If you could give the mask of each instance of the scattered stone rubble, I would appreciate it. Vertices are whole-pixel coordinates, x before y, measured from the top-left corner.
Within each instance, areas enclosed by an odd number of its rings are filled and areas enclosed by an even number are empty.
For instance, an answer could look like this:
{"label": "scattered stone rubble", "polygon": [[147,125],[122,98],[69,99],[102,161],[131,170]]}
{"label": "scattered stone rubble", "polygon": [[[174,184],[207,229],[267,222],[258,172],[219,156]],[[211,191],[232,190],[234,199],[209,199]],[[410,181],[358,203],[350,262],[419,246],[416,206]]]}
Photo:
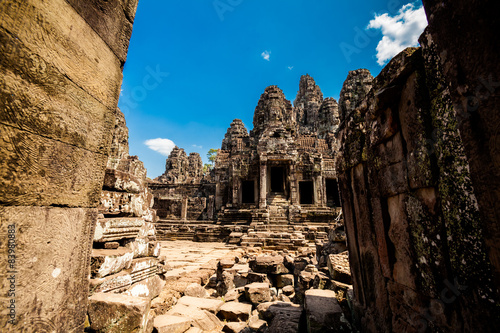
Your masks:
{"label": "scattered stone rubble", "polygon": [[[186,275],[171,280],[171,288],[176,289],[176,297],[170,297],[167,307],[164,305],[166,293],[161,295],[152,302],[157,315],[154,320],[154,326],[157,332],[291,332],[351,332],[351,313],[347,299],[352,285],[334,280],[327,267],[318,267],[315,250],[306,246],[295,251],[278,251],[264,250],[257,248],[235,249],[218,261]],[[329,265],[342,272],[344,281],[350,275],[345,253],[329,255]]]}
{"label": "scattered stone rubble", "polygon": [[158,258],[161,250],[160,243],[156,241],[154,222],[156,215],[152,209],[153,197],[146,185],[146,171],[141,161],[135,156],[128,156],[128,132],[122,112],[117,109],[115,115],[115,127],[111,150],[105,174],[98,219],[94,234],[91,261],[90,295],[88,313],[88,332],[128,332],[137,331],[144,332],[152,330],[152,321],[151,300],[159,295],[165,285],[165,281],[159,277],[165,270],[163,264]]}

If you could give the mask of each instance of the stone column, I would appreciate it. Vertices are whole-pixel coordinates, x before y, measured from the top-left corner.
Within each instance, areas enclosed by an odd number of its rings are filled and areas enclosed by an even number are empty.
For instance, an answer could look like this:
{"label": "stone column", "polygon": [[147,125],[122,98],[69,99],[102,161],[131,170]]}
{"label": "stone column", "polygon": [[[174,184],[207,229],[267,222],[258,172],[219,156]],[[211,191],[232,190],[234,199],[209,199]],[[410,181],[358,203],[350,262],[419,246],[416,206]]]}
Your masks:
{"label": "stone column", "polygon": [[266,208],[267,202],[267,165],[266,161],[261,161],[260,168],[260,191],[259,204],[259,208],[262,209]]}
{"label": "stone column", "polygon": [[297,205],[299,204],[297,191],[298,187],[297,181],[296,168],[295,163],[291,163],[290,166],[290,198],[292,205]]}
{"label": "stone column", "polygon": [[187,214],[188,202],[188,198],[186,197],[182,199],[181,214],[181,219],[182,221],[186,221],[187,219]]}
{"label": "stone column", "polygon": [[239,181],[240,183],[239,177],[237,177],[236,173],[233,168],[232,177],[232,201],[233,207],[238,207],[239,205]]}

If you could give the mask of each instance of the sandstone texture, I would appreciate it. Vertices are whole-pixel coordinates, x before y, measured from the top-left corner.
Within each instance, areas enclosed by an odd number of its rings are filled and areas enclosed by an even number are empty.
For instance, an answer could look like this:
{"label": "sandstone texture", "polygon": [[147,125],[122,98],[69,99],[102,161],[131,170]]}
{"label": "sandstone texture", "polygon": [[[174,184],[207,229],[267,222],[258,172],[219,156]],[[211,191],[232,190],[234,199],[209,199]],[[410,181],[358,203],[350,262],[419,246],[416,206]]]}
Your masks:
{"label": "sandstone texture", "polygon": [[110,293],[95,293],[89,300],[89,305],[88,314],[91,324],[90,328],[95,331],[100,332],[147,332],[148,322],[148,315],[151,301],[147,298],[140,298],[136,297]]}
{"label": "sandstone texture", "polygon": [[[117,105],[122,78],[122,67],[125,60],[137,2],[114,0],[106,2],[106,11],[101,7],[102,1],[59,0],[51,1],[19,1],[13,0],[0,3],[0,152],[0,207],[1,233],[7,235],[9,227],[16,236],[16,251],[15,284],[15,318],[9,318],[9,309],[3,307],[0,311],[0,331],[41,331],[80,332],[84,330],[92,238],[112,135],[114,112]],[[4,278],[9,269],[7,243],[2,242],[0,266]],[[3,284],[1,290],[2,305],[10,301],[6,288],[8,284]]]}
{"label": "sandstone texture", "polygon": [[[421,48],[408,48],[392,59],[375,79],[365,70],[351,71],[344,84],[339,105],[341,120],[338,133],[339,149],[337,164],[353,287],[352,305],[362,330],[371,332],[382,331],[412,332],[426,330],[464,331],[471,327],[486,331],[498,330],[492,322],[498,323],[498,284],[491,279],[496,268],[495,245],[487,244],[496,237],[486,212],[495,204],[483,204],[485,187],[480,180],[488,172],[478,171],[490,162],[488,151],[484,151],[484,163],[477,160],[477,133],[489,131],[479,123],[491,116],[487,111],[472,114],[464,123],[460,118],[465,96],[459,96],[468,83],[458,83],[460,75],[469,78],[481,71],[475,65],[469,67],[456,48],[458,40],[451,46],[448,39],[461,39],[465,36],[444,26],[451,18],[472,19],[465,7],[447,2],[436,3],[429,1],[425,3],[430,25],[420,38]],[[335,267],[338,260],[330,256],[327,263],[331,274],[343,282],[349,281],[342,270]],[[485,12],[486,4],[472,4],[474,16]],[[474,24],[464,24],[461,29],[477,31]],[[498,52],[489,52],[486,57],[498,58]],[[486,67],[499,62],[484,59]],[[492,103],[494,97],[488,96],[482,103]],[[490,188],[488,199],[498,191]],[[455,72],[457,66],[469,72]],[[493,185],[496,178],[487,176]],[[474,52],[482,48],[475,45]]]}

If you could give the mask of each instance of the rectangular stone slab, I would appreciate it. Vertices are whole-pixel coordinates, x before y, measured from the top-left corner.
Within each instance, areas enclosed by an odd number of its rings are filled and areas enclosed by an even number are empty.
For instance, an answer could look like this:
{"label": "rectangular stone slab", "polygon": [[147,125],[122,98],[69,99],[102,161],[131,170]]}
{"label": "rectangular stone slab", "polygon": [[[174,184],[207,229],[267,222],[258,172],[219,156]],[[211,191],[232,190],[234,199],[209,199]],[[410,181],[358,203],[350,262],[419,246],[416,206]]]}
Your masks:
{"label": "rectangular stone slab", "polygon": [[91,325],[91,329],[102,332],[143,332],[147,326],[148,316],[150,308],[151,302],[149,298],[135,297],[121,294],[105,293],[97,293],[89,298],[89,305],[88,314]]}
{"label": "rectangular stone slab", "polygon": [[121,61],[125,63],[130,38],[132,33],[132,24],[127,17],[121,0],[116,0],[107,1],[99,0],[88,0],[84,1],[74,0],[67,0],[75,9],[109,46]]}
{"label": "rectangular stone slab", "polygon": [[139,232],[144,224],[144,220],[139,218],[110,218],[106,219],[98,219],[96,227],[94,237],[94,242],[105,242],[118,240],[131,238],[135,238],[138,236]]}
{"label": "rectangular stone slab", "polygon": [[33,332],[37,330],[36,323],[46,323],[46,330],[62,332],[83,331],[86,312],[88,285],[88,275],[90,263],[91,237],[97,214],[97,209],[41,207],[0,207],[0,234],[6,237],[8,226],[13,224],[15,232],[15,266],[9,267],[7,252],[7,242],[0,241],[0,303],[5,304],[10,301],[8,294],[7,275],[15,275],[15,302],[18,325],[13,326],[8,323],[8,310],[6,306],[0,308],[0,332],[15,332],[22,331]]}
{"label": "rectangular stone slab", "polygon": [[136,176],[132,174],[113,169],[108,168],[105,173],[103,189],[104,188],[111,191],[127,192],[132,193],[138,193],[144,188],[143,180]]}
{"label": "rectangular stone slab", "polygon": [[154,276],[133,284],[122,294],[138,297],[146,297],[152,299],[158,296],[165,285],[166,282],[161,279],[158,275],[154,275]]}
{"label": "rectangular stone slab", "polygon": [[102,183],[103,173],[106,161],[106,156],[91,151],[14,128],[0,124],[0,195],[2,202],[12,205],[60,205],[74,207],[96,207],[98,202]]}
{"label": "rectangular stone slab", "polygon": [[189,329],[192,323],[192,319],[184,317],[175,316],[169,315],[159,315],[154,320],[154,326],[158,333],[182,333]]}
{"label": "rectangular stone slab", "polygon": [[2,2],[0,9],[0,21],[3,27],[19,38],[29,49],[47,62],[53,64],[60,72],[95,98],[112,110],[116,107],[120,89],[122,77],[120,60],[100,37],[74,9],[68,2],[61,0],[44,1],[28,0],[11,0]]}
{"label": "rectangular stone slab", "polygon": [[122,247],[117,249],[92,249],[91,266],[91,271],[94,276],[101,278],[111,274],[116,273],[122,270],[130,267],[134,253],[130,250]]}
{"label": "rectangular stone slab", "polygon": [[47,60],[34,53],[17,38],[6,30],[0,27],[0,51],[2,55],[0,59],[0,109],[0,123],[52,139],[56,140],[97,153],[106,154],[111,142],[111,130],[113,126],[113,112],[60,72],[55,65],[51,63],[52,59]]}
{"label": "rectangular stone slab", "polygon": [[183,296],[183,297],[179,299],[178,304],[182,304],[188,306],[194,306],[199,308],[205,310],[209,311],[215,314],[219,311],[220,307],[224,304],[224,301],[219,300],[215,299],[210,299],[200,298],[188,296]]}
{"label": "rectangular stone slab", "polygon": [[146,213],[149,208],[149,206],[144,199],[143,194],[139,194],[123,192],[116,192],[103,190],[101,193],[100,200],[99,212],[103,214],[111,215],[116,214],[128,214],[131,216],[141,217]]}

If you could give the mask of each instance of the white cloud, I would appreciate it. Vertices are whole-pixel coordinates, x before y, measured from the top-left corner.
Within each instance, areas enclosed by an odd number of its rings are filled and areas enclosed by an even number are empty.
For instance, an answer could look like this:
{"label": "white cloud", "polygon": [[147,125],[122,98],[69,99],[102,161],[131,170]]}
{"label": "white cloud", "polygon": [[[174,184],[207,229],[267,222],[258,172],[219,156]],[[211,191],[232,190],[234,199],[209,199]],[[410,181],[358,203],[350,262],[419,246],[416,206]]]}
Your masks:
{"label": "white cloud", "polygon": [[265,51],[261,53],[261,56],[264,60],[269,61],[270,61],[270,56],[271,52],[266,50]]}
{"label": "white cloud", "polygon": [[418,45],[418,39],[428,23],[426,17],[423,7],[415,8],[414,4],[410,3],[401,8],[396,15],[392,17],[387,13],[380,15],[375,15],[375,18],[369,22],[367,29],[380,29],[383,35],[382,39],[377,46],[377,63],[382,66],[389,60],[407,47]]}
{"label": "white cloud", "polygon": [[198,149],[202,149],[204,147],[202,145],[198,145],[194,144],[191,146]]}
{"label": "white cloud", "polygon": [[146,145],[151,149],[158,152],[163,155],[168,156],[172,150],[175,146],[174,142],[168,139],[158,138],[154,139],[147,140],[143,143]]}
{"label": "white cloud", "polygon": [[288,66],[288,69],[291,70],[295,67],[293,66]]}

